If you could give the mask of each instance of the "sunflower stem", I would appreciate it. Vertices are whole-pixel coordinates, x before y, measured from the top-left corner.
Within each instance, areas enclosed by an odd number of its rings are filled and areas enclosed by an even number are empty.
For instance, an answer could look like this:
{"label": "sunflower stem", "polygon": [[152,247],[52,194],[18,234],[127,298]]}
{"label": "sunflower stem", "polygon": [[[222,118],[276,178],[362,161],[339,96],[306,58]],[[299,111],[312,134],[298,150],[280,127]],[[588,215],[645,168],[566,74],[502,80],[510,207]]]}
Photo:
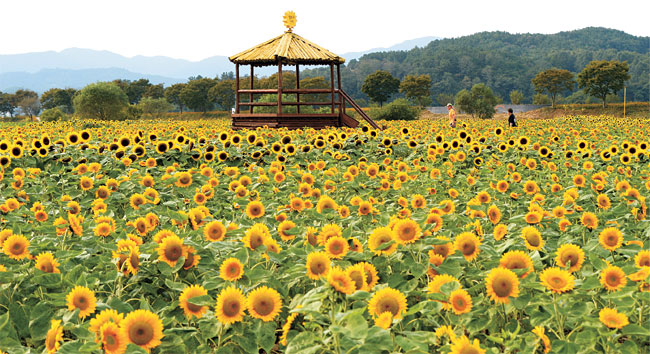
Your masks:
{"label": "sunflower stem", "polygon": [[561,339],[565,341],[565,336],[563,326],[563,321],[562,321],[559,313],[557,307],[557,294],[553,293],[553,297],[554,315],[555,318],[558,326],[558,333]]}

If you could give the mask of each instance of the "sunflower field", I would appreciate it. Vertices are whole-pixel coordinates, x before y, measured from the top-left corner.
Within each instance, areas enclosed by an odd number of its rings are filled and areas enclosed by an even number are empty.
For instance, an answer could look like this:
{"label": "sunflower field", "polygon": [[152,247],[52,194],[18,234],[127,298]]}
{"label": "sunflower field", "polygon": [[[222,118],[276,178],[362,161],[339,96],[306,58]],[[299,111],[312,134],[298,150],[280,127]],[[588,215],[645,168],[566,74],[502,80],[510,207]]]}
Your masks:
{"label": "sunflower field", "polygon": [[447,353],[646,353],[650,351],[650,225],[647,207],[650,188],[650,120],[571,116],[553,120],[528,120],[511,130],[498,120],[469,120],[450,130],[444,121],[423,120],[382,122],[384,130],[336,128],[321,130],[264,129],[232,131],[227,120],[103,122],[89,120],[0,126],[0,353]]}

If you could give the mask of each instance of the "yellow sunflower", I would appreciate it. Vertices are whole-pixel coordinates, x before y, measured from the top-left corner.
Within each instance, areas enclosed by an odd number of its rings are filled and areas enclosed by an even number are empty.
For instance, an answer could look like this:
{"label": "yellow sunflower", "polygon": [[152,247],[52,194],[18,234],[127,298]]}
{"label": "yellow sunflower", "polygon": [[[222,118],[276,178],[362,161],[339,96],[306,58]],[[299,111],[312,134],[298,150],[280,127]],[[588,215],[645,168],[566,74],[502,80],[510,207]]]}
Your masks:
{"label": "yellow sunflower", "polygon": [[345,270],[350,279],[352,280],[356,290],[360,290],[367,291],[368,287],[364,265],[362,263],[358,263],[350,266]]}
{"label": "yellow sunflower", "polygon": [[248,295],[246,301],[248,311],[252,317],[260,319],[265,322],[271,321],[280,313],[282,306],[282,300],[279,293],[274,289],[263,286],[251,291]]}
{"label": "yellow sunflower", "polygon": [[177,236],[172,234],[164,238],[160,244],[156,249],[159,255],[158,260],[166,263],[173,268],[181,257],[187,257],[187,252],[183,245],[183,239]]}
{"label": "yellow sunflower", "polygon": [[339,236],[335,236],[328,239],[325,245],[325,249],[329,257],[333,259],[342,259],[347,253],[349,249],[348,243],[343,237]]}
{"label": "yellow sunflower", "polygon": [[109,354],[121,354],[126,353],[127,341],[117,324],[112,322],[107,322],[101,327],[99,331],[102,344],[103,345],[104,353]]}
{"label": "yellow sunflower", "polygon": [[467,261],[471,261],[477,258],[480,251],[481,240],[474,234],[469,232],[464,232],[456,237],[454,244],[455,249],[459,250],[463,255]]}
{"label": "yellow sunflower", "polygon": [[120,324],[120,331],[128,343],[132,343],[139,346],[147,351],[160,345],[163,334],[163,326],[162,322],[158,316],[152,312],[147,310],[140,309],[129,313]]}
{"label": "yellow sunflower", "polygon": [[394,233],[393,232],[394,240],[399,244],[408,244],[413,243],[419,239],[421,235],[421,230],[420,226],[416,222],[411,219],[401,219],[394,225],[393,229]]}
{"label": "yellow sunflower", "polygon": [[246,214],[249,218],[253,219],[258,218],[264,216],[265,210],[264,205],[259,201],[252,201],[247,204],[246,209]]}
{"label": "yellow sunflower", "polygon": [[507,225],[503,224],[499,224],[495,226],[493,232],[494,239],[498,241],[504,238],[507,233]]}
{"label": "yellow sunflower", "polygon": [[470,312],[473,306],[471,297],[465,290],[461,289],[456,289],[451,293],[449,297],[448,302],[450,304],[451,308],[456,315],[459,315]]}
{"label": "yellow sunflower", "polygon": [[246,307],[246,299],[241,290],[233,286],[230,286],[222,290],[217,297],[215,313],[219,322],[225,325],[242,321],[244,315],[244,311]]}
{"label": "yellow sunflower", "polygon": [[584,252],[579,246],[571,244],[564,244],[557,249],[555,261],[557,265],[563,268],[569,266],[568,272],[575,272],[581,269],[584,262],[585,256]]}
{"label": "yellow sunflower", "polygon": [[405,295],[398,290],[387,287],[378,291],[373,295],[368,304],[368,311],[374,318],[379,316],[385,312],[390,312],[394,319],[401,319],[403,314],[407,311],[407,303]]}
{"label": "yellow sunflower", "polygon": [[37,255],[35,260],[36,262],[35,267],[40,270],[47,273],[60,273],[58,266],[60,265],[54,257],[51,252],[43,252]]}
{"label": "yellow sunflower", "polygon": [[100,330],[105,323],[112,322],[118,325],[120,324],[124,317],[123,315],[112,309],[104,309],[92,319],[91,318],[90,323],[89,330],[96,334],[98,342],[101,340],[101,335]]}
{"label": "yellow sunflower", "polygon": [[45,345],[47,350],[49,354],[55,353],[60,347],[60,343],[63,339],[63,328],[61,325],[61,320],[51,320],[51,325],[46,335],[45,341]]}
{"label": "yellow sunflower", "polygon": [[91,314],[95,312],[97,300],[93,291],[86,287],[82,286],[76,286],[67,294],[66,299],[68,310],[73,311],[76,309],[79,309],[79,318],[83,319]]}
{"label": "yellow sunflower", "polygon": [[603,248],[607,250],[612,252],[619,248],[622,245],[623,235],[621,231],[614,227],[607,227],[600,232],[599,237],[599,242]]}
{"label": "yellow sunflower", "polygon": [[487,292],[490,298],[497,303],[503,303],[508,304],[510,301],[510,297],[518,297],[519,293],[519,280],[516,274],[509,269],[501,267],[493,268],[489,273],[486,279]]}
{"label": "yellow sunflower", "polygon": [[179,172],[177,176],[177,178],[175,184],[178,187],[187,187],[191,185],[192,183],[192,175],[188,172]]}
{"label": "yellow sunflower", "polygon": [[381,328],[386,329],[390,328],[391,325],[393,320],[393,316],[391,312],[390,311],[386,311],[386,312],[381,313],[374,321],[375,326],[377,326]]}
{"label": "yellow sunflower", "polygon": [[532,251],[535,250],[541,250],[545,244],[545,240],[542,238],[541,234],[538,229],[532,226],[527,226],[522,231],[522,237],[525,241],[525,245],[527,249]]}
{"label": "yellow sunflower", "polygon": [[222,241],[226,234],[226,228],[221,221],[217,221],[215,220],[205,224],[203,234],[206,240],[212,242]]}
{"label": "yellow sunflower", "polygon": [[601,271],[600,276],[600,282],[603,287],[609,291],[617,291],[622,289],[626,285],[627,281],[626,274],[620,267],[611,265]]}
{"label": "yellow sunflower", "polygon": [[232,257],[225,260],[221,265],[219,269],[219,273],[221,278],[226,281],[236,281],[242,278],[244,273],[243,269],[243,265],[239,259]]}
{"label": "yellow sunflower", "polygon": [[327,276],[330,269],[330,258],[326,252],[312,252],[307,256],[306,267],[307,271],[307,275],[310,279],[317,280],[322,277]]}
{"label": "yellow sunflower", "polygon": [[597,216],[593,213],[590,212],[586,212],[582,214],[581,219],[581,223],[586,227],[591,230],[597,228],[598,224],[598,220]]}
{"label": "yellow sunflower", "polygon": [[330,269],[327,276],[328,283],[338,291],[345,294],[351,294],[356,291],[355,287],[355,283],[346,272],[339,267],[335,266]]}
{"label": "yellow sunflower", "polygon": [[614,328],[619,329],[629,324],[628,318],[625,314],[621,313],[614,309],[606,308],[599,311],[599,320],[606,326],[610,328]]}
{"label": "yellow sunflower", "polygon": [[534,271],[533,263],[530,257],[523,251],[516,250],[507,252],[501,257],[500,262],[500,266],[511,270],[518,269],[524,269],[527,271],[521,275],[521,278],[525,278],[529,274]]}
{"label": "yellow sunflower", "polygon": [[451,350],[448,354],[484,354],[487,350],[480,348],[480,343],[478,339],[474,339],[472,343],[466,336],[462,336],[454,339],[452,339]]}
{"label": "yellow sunflower", "polygon": [[367,262],[361,262],[362,265],[363,263],[365,274],[366,272],[366,281],[368,290],[372,290],[376,285],[379,281],[378,272],[374,265],[371,264]]}
{"label": "yellow sunflower", "polygon": [[397,248],[397,244],[394,240],[394,231],[387,227],[380,227],[373,230],[369,237],[368,241],[368,245],[369,249],[377,255],[389,255],[393,253]]}
{"label": "yellow sunflower", "polygon": [[7,237],[3,244],[3,249],[4,253],[12,259],[17,260],[21,260],[30,256],[28,249],[30,243],[28,239],[22,235],[14,234]]}
{"label": "yellow sunflower", "polygon": [[540,275],[540,280],[542,284],[549,290],[555,293],[561,293],[569,291],[573,289],[575,281],[573,275],[569,272],[565,270],[555,267],[550,267],[543,270]]}
{"label": "yellow sunflower", "polygon": [[637,253],[634,258],[635,265],[639,268],[646,267],[650,266],[650,250],[642,250]]}
{"label": "yellow sunflower", "polygon": [[190,300],[195,297],[203,296],[208,294],[206,289],[199,285],[191,285],[183,290],[179,297],[179,305],[183,310],[186,317],[190,320],[194,315],[197,319],[202,317],[204,313],[208,310],[208,306],[201,306],[193,304],[188,300]]}

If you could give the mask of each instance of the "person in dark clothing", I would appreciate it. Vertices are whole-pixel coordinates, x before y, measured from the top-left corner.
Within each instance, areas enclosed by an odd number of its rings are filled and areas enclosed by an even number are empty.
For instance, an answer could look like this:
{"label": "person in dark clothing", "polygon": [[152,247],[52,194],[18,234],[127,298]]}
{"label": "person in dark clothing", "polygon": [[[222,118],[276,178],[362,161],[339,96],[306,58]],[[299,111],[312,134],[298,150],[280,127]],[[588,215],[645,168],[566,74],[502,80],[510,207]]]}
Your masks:
{"label": "person in dark clothing", "polygon": [[513,110],[514,109],[510,108],[508,110],[509,115],[508,119],[509,127],[516,127],[518,126],[516,120],[514,113],[513,115]]}

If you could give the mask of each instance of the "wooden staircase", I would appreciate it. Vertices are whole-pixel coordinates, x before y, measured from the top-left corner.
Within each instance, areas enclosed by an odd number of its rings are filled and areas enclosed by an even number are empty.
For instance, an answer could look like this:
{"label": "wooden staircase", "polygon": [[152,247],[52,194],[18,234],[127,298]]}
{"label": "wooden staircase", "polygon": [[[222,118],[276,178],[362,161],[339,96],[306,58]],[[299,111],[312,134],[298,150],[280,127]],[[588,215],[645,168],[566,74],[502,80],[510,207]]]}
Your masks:
{"label": "wooden staircase", "polygon": [[349,104],[367,123],[375,129],[381,129],[358,105],[346,92],[341,89],[338,92],[340,96],[342,106],[340,110],[340,121],[342,125],[353,128],[357,127],[359,123],[357,120],[346,114],[346,104]]}

